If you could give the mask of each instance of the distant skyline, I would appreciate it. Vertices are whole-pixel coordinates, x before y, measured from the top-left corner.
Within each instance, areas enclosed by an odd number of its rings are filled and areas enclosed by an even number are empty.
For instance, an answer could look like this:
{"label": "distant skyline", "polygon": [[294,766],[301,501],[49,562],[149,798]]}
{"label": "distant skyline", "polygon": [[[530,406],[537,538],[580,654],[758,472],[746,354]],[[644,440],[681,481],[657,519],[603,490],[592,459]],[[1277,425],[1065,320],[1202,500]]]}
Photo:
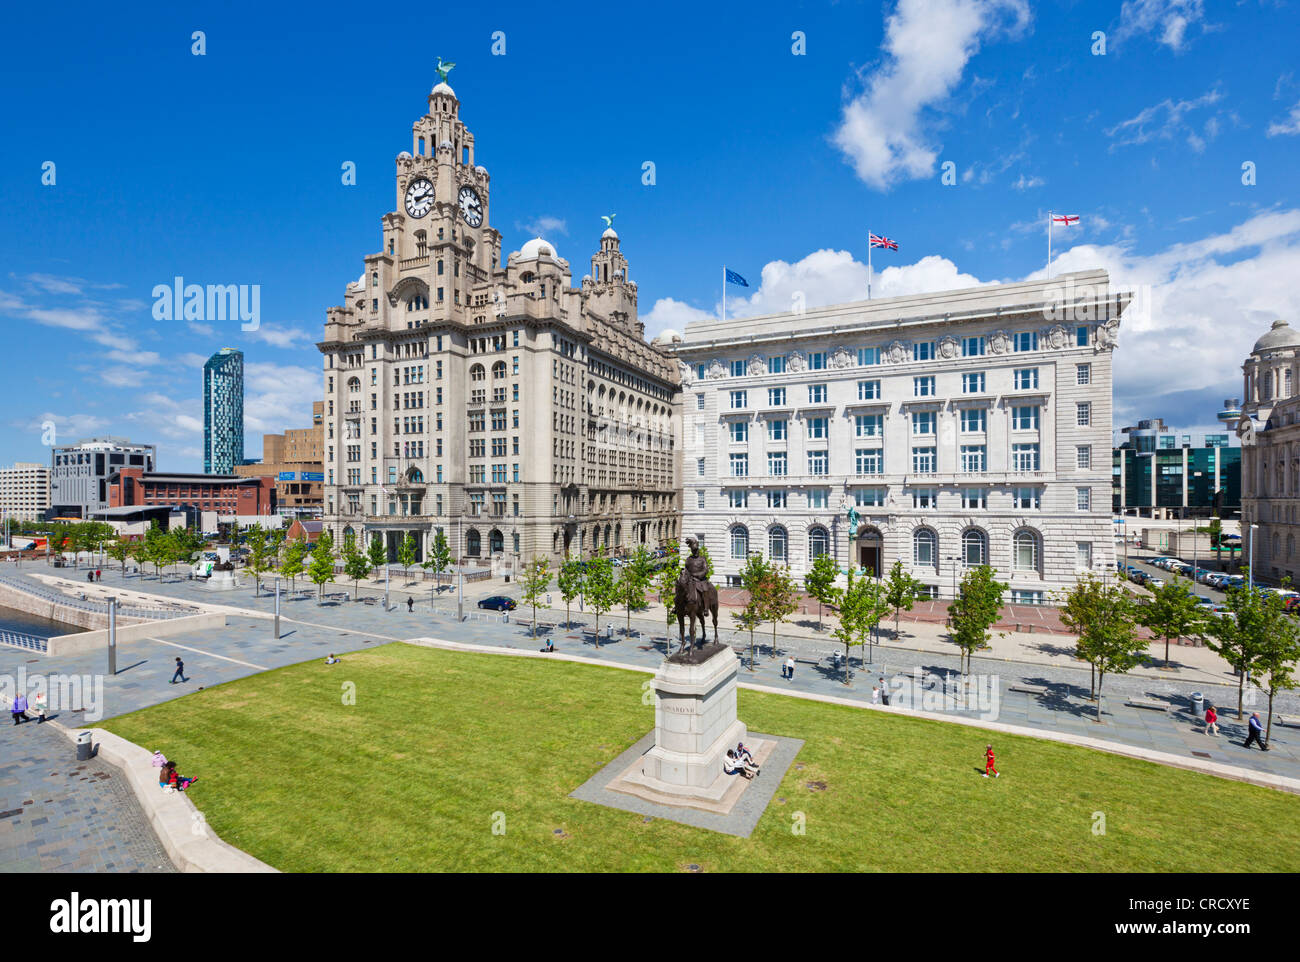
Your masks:
{"label": "distant skyline", "polygon": [[[723,263],[752,285],[727,291],[728,317],[855,301],[866,296],[866,232],[886,233],[900,249],[872,254],[877,298],[1044,276],[1048,211],[1082,218],[1054,235],[1054,273],[1105,267],[1115,287],[1136,287],[1140,309],[1124,321],[1115,358],[1115,427],[1158,416],[1180,430],[1215,430],[1222,400],[1241,395],[1241,362],[1275,317],[1300,325],[1300,73],[1295,69],[1296,6],[1247,0],[1227,8],[1177,0],[1030,6],[1025,0],[903,0],[797,8],[767,2],[729,5],[702,19],[696,6],[502,6],[445,13],[315,4],[311,13],[247,3],[124,11],[83,3],[7,10],[11,36],[54,37],[72,20],[88,40],[74,57],[51,57],[44,43],[17,43],[1,64],[7,149],[0,159],[0,313],[11,385],[0,427],[0,463],[49,460],[49,445],[107,433],[158,445],[161,469],[199,471],[203,445],[203,362],[223,346],[245,352],[245,453],[258,457],[262,435],[308,425],[323,377],[317,348],[326,315],[380,244],[380,217],[395,207],[394,160],[425,108],[439,56],[457,64],[449,77],[492,183],[491,216],[508,253],[537,233],[551,241],[579,280],[605,226],[600,215],[614,214],[649,335],[719,314]],[[183,310],[158,311],[156,289],[179,277],[194,285],[235,285],[230,320],[185,319]],[[256,293],[257,324],[240,320]],[[342,183],[344,164],[355,164],[355,186]]]}

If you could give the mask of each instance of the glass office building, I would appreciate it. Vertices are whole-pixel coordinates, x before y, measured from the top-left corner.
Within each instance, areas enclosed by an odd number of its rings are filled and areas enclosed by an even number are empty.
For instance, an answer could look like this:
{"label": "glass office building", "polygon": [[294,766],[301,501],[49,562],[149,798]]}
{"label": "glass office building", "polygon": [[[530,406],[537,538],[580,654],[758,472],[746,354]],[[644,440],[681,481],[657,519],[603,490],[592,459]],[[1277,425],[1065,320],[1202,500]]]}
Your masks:
{"label": "glass office building", "polygon": [[1154,518],[1208,517],[1215,513],[1223,519],[1238,516],[1241,503],[1241,449],[1234,433],[1183,433],[1166,427],[1160,419],[1150,419],[1119,431],[1128,438],[1112,450],[1112,507],[1115,514]]}
{"label": "glass office building", "polygon": [[235,467],[244,463],[244,428],[243,424],[244,360],[242,351],[226,347],[210,357],[204,366],[204,450],[203,471],[207,474],[233,474]]}

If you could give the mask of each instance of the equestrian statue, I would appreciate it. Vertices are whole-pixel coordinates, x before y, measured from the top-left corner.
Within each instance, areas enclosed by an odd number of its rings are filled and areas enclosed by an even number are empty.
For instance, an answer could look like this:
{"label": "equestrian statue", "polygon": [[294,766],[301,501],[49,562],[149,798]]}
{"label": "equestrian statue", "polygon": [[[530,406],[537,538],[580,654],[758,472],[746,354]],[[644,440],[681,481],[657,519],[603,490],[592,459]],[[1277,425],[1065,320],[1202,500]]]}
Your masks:
{"label": "equestrian statue", "polygon": [[[676,583],[674,609],[679,625],[680,655],[688,651],[685,629],[686,618],[690,620],[690,645],[701,649],[707,641],[706,613],[711,613],[714,633],[714,644],[718,643],[717,627],[718,623],[718,592],[708,579],[708,563],[701,553],[698,540],[687,537],[686,542],[690,550],[690,555],[685,561]],[[696,644],[695,624],[698,619],[700,629],[700,641]]]}

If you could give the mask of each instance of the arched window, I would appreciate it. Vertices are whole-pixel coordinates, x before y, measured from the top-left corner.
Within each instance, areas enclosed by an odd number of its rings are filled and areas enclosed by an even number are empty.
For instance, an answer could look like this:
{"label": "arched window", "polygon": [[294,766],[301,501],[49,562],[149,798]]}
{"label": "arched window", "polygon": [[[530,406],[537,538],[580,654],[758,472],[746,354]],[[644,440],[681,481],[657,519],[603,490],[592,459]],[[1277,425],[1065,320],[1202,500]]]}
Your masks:
{"label": "arched window", "polygon": [[486,378],[486,370],[482,364],[474,364],[470,370],[470,377],[472,381],[484,381]]}
{"label": "arched window", "polygon": [[422,473],[419,469],[412,465],[406,472],[406,480],[411,483],[421,483],[424,481]]}
{"label": "arched window", "polygon": [[962,533],[962,557],[963,565],[967,567],[976,567],[987,564],[987,538],[983,531],[971,527]]}
{"label": "arched window", "polygon": [[742,525],[737,525],[731,528],[731,558],[743,560],[747,557],[749,548],[749,536],[747,528]]}
{"label": "arched window", "polygon": [[428,310],[428,299],[426,294],[416,293],[406,302],[406,308],[407,312],[424,310]]}
{"label": "arched window", "polygon": [[918,528],[914,533],[914,564],[918,567],[937,568],[938,546],[937,535],[933,530],[926,528]]}
{"label": "arched window", "polygon": [[1288,535],[1287,542],[1287,559],[1290,560],[1294,557],[1295,543],[1294,535]]}
{"label": "arched window", "polygon": [[1013,538],[1013,567],[1020,571],[1039,571],[1040,546],[1036,533],[1030,530],[1021,530],[1016,532]]}
{"label": "arched window", "polygon": [[343,543],[346,544],[355,537],[355,532],[350,524],[343,529]]}
{"label": "arched window", "polygon": [[808,555],[810,563],[819,557],[829,553],[829,537],[825,528],[818,526],[809,530]]}
{"label": "arched window", "polygon": [[490,532],[489,539],[489,549],[491,554],[499,554],[504,552],[504,537],[502,532],[498,529],[494,529]]}
{"label": "arched window", "polygon": [[355,377],[348,378],[347,385],[349,393],[358,393],[361,385],[359,378]]}
{"label": "arched window", "polygon": [[1280,545],[1280,535],[1275,532],[1272,537],[1272,551],[1271,558],[1277,560],[1281,558]]}
{"label": "arched window", "polygon": [[481,552],[481,538],[479,532],[475,529],[471,528],[466,534],[466,554],[471,557],[478,557]]}
{"label": "arched window", "polygon": [[504,379],[506,376],[506,365],[504,361],[498,361],[492,365],[492,373],[493,379]]}
{"label": "arched window", "polygon": [[615,525],[614,532],[614,543],[616,547],[621,545],[621,523]]}
{"label": "arched window", "polygon": [[788,560],[788,534],[784,526],[776,525],[769,529],[769,556],[772,561],[784,563]]}

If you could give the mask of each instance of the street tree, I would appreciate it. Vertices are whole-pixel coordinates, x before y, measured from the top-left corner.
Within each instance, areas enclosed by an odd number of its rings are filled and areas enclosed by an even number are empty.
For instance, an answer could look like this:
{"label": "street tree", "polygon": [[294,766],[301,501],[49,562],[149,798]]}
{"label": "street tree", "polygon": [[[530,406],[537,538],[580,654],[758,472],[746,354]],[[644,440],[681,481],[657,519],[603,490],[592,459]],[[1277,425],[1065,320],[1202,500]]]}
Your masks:
{"label": "street tree", "polygon": [[949,607],[952,640],[961,650],[964,663],[963,672],[969,673],[973,652],[987,645],[991,638],[989,630],[998,619],[1008,585],[997,580],[995,570],[986,564],[968,570],[962,579],[957,596]]}
{"label": "street tree", "polygon": [[412,535],[408,532],[398,547],[397,552],[397,561],[403,568],[405,581],[409,584],[409,568],[415,563],[417,552],[417,545]]}
{"label": "street tree", "polygon": [[532,636],[536,637],[537,611],[538,606],[546,608],[550,607],[545,598],[551,579],[548,559],[535,557],[524,567],[521,578],[522,602],[533,608],[532,629]]}
{"label": "street tree", "polygon": [[777,657],[777,631],[779,626],[785,623],[798,607],[798,593],[789,567],[772,564],[762,594],[762,603],[761,608],[763,619],[772,625],[772,658]]}
{"label": "street tree", "polygon": [[804,578],[804,587],[807,593],[818,600],[818,630],[822,630],[822,607],[826,604],[834,604],[833,599],[838,598],[840,593],[836,586],[839,570],[835,561],[827,552],[817,556]]}
{"label": "street tree", "polygon": [[[857,608],[855,622],[862,641],[869,645],[880,621],[890,613],[891,609],[886,597],[886,586],[879,581],[869,577],[864,577],[855,582],[856,597],[853,604]],[[868,662],[874,660],[874,649],[869,647]]]}
{"label": "street tree", "polygon": [[1134,667],[1147,661],[1147,641],[1137,634],[1136,603],[1132,595],[1120,585],[1107,585],[1090,573],[1082,576],[1067,594],[1062,611],[1062,622],[1078,635],[1076,656],[1090,663],[1096,676],[1097,723],[1101,722],[1102,702],[1101,698],[1105,675],[1109,673],[1124,674]]}
{"label": "street tree", "polygon": [[367,556],[371,570],[377,572],[386,567],[388,562],[387,545],[384,533],[376,533],[371,539],[366,549]]}
{"label": "street tree", "polygon": [[1280,605],[1267,611],[1269,626],[1262,649],[1256,662],[1255,686],[1265,693],[1268,699],[1267,722],[1264,742],[1267,747],[1271,742],[1271,728],[1275,698],[1280,692],[1300,687],[1300,680],[1295,677],[1297,662],[1300,658],[1300,626],[1295,619],[1284,613]]}
{"label": "street tree", "polygon": [[131,557],[131,543],[124,537],[120,537],[110,543],[107,549],[107,554],[112,560],[120,562],[122,570],[123,578],[125,575],[125,564],[127,559]]}
{"label": "street tree", "polygon": [[757,654],[754,633],[765,621],[764,596],[773,569],[764,559],[761,552],[754,552],[748,556],[746,563],[740,574],[741,587],[747,592],[747,601],[743,608],[732,615],[739,628],[748,632],[750,641],[750,669],[753,670]]}
{"label": "street tree", "polygon": [[1171,669],[1169,650],[1171,639],[1202,637],[1209,629],[1209,618],[1185,582],[1172,580],[1151,590],[1151,598],[1137,608],[1136,619],[1138,623],[1152,632],[1154,636],[1164,639],[1165,647],[1163,668]]}
{"label": "street tree", "polygon": [[441,588],[440,575],[450,567],[451,554],[448,542],[443,531],[439,529],[435,536],[429,557],[421,566],[427,570],[431,570],[435,576],[435,586],[440,594]]}
{"label": "street tree", "polygon": [[317,539],[316,543],[311,552],[311,561],[308,571],[309,578],[318,588],[318,604],[323,603],[323,588],[325,584],[331,581],[334,575],[335,565],[333,539],[329,531],[323,529]]}
{"label": "street tree", "polygon": [[302,575],[305,571],[305,562],[309,555],[309,546],[305,538],[301,537],[288,541],[285,547],[279,571],[282,576],[290,578],[292,591],[296,590],[296,577]]}
{"label": "street tree", "polygon": [[566,556],[557,574],[557,582],[561,596],[566,606],[566,628],[571,628],[571,603],[583,590],[585,575],[585,563],[580,558]]}
{"label": "street tree", "polygon": [[584,586],[584,596],[592,608],[595,616],[595,639],[599,648],[601,617],[621,601],[619,587],[615,580],[611,558],[600,556],[588,561],[586,571]]}
{"label": "street tree", "polygon": [[273,565],[272,551],[273,547],[270,532],[259,524],[254,524],[245,532],[245,543],[250,551],[245,566],[247,570],[253,574],[255,581],[255,598],[260,592],[260,578],[263,573],[271,569]]}
{"label": "street tree", "polygon": [[851,648],[862,644],[862,633],[860,626],[863,617],[862,604],[862,586],[867,579],[856,578],[853,568],[848,568],[847,581],[844,589],[832,588],[834,592],[833,602],[838,608],[838,623],[831,633],[844,647],[843,674],[844,685],[849,685],[849,659]]}
{"label": "street tree", "polygon": [[1206,646],[1220,655],[1238,674],[1238,692],[1237,719],[1242,720],[1246,679],[1254,672],[1267,650],[1269,632],[1275,627],[1275,617],[1283,610],[1281,598],[1275,594],[1266,596],[1257,588],[1253,590],[1244,585],[1239,588],[1227,588],[1225,604],[1229,611],[1221,617],[1216,617],[1209,625]]}
{"label": "street tree", "polygon": [[354,581],[354,601],[359,595],[359,580],[366,577],[372,569],[370,560],[367,554],[361,551],[353,537],[346,537],[342,553],[343,566],[345,575]]}
{"label": "street tree", "polygon": [[666,547],[666,556],[658,572],[655,584],[658,599],[665,609],[666,629],[666,650],[671,650],[671,628],[675,620],[676,582],[682,569],[682,559],[678,542],[672,541]]}
{"label": "street tree", "polygon": [[653,561],[645,545],[639,545],[622,566],[619,585],[622,604],[625,604],[627,614],[625,636],[630,636],[630,616],[633,609],[640,609],[646,606],[654,570]]}
{"label": "street tree", "polygon": [[922,584],[905,571],[901,560],[895,560],[885,584],[885,596],[894,615],[895,627],[895,641],[899,636],[899,623],[901,610],[911,611],[919,595]]}

